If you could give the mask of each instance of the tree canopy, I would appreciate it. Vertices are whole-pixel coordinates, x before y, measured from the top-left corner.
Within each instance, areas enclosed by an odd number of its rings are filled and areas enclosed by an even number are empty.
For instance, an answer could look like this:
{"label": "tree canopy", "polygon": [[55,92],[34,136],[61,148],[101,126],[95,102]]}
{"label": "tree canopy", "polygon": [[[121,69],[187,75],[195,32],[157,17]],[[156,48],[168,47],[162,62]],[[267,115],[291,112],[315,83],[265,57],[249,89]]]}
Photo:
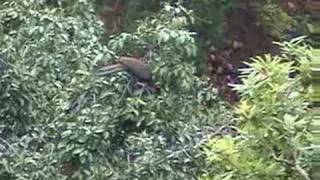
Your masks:
{"label": "tree canopy", "polygon": [[[104,32],[102,23],[97,20],[93,5],[86,1],[75,1],[60,8],[48,6],[43,1],[6,1],[1,6],[1,56],[5,65],[1,72],[1,131],[10,146],[6,148],[7,158],[1,160],[1,177],[9,179],[58,179],[70,174],[81,179],[133,179],[139,177],[139,179],[159,178],[168,179],[195,179],[199,169],[194,166],[200,162],[202,156],[196,150],[207,133],[217,122],[222,123],[225,118],[226,105],[218,99],[216,91],[207,80],[196,77],[193,58],[197,50],[195,45],[194,34],[186,29],[189,16],[184,9],[167,5],[158,15],[145,18],[134,32],[120,34],[108,42],[104,41]],[[130,77],[123,73],[105,77],[98,77],[95,72],[97,68],[104,64],[112,63],[116,56],[124,54],[140,54],[147,50],[149,55],[150,66],[156,81],[161,87],[161,94],[147,94],[129,84]]]}
{"label": "tree canopy", "polygon": [[[208,46],[216,52],[215,48],[222,48],[228,43],[224,33],[226,12],[233,10],[235,3],[227,0],[204,1],[149,1],[145,3],[138,1],[124,1],[132,7],[127,9],[124,20],[125,29],[111,35],[103,21],[98,15],[103,3],[99,1],[79,0],[3,0],[0,6],[0,179],[40,180],[45,179],[116,179],[220,179],[243,179],[265,175],[279,179],[302,177],[308,168],[303,148],[308,145],[308,126],[306,86],[309,75],[308,68],[309,49],[300,42],[292,41],[278,44],[280,51],[278,56],[267,55],[255,57],[241,76],[243,84],[234,86],[241,96],[239,105],[233,107],[220,96],[217,88],[201,69],[200,64],[207,66],[203,61],[204,53],[203,47]],[[154,82],[162,89],[157,93],[151,93],[143,89],[130,74],[123,72],[101,76],[97,76],[97,70],[104,65],[114,64],[120,56],[131,56],[143,60],[149,66]],[[267,1],[240,3],[239,7],[249,4],[256,8],[262,27],[280,40],[287,29],[295,24],[295,21],[272,1]],[[230,71],[234,69],[229,62],[220,62],[225,64]],[[299,75],[291,77],[293,71],[298,71]],[[149,11],[139,11],[140,5]],[[226,88],[228,84],[226,80],[221,88]],[[218,72],[230,78],[226,72]],[[219,65],[216,70],[224,71]],[[281,18],[273,18],[277,14]],[[235,149],[240,151],[233,153]]]}

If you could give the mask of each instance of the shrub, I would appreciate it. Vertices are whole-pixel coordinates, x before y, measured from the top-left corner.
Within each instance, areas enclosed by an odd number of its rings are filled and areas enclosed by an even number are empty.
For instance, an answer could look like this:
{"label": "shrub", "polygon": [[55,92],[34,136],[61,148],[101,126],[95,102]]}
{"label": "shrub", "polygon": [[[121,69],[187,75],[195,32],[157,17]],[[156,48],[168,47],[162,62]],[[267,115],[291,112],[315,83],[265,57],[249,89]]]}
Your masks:
{"label": "shrub", "polygon": [[257,11],[258,19],[258,25],[260,25],[264,28],[265,32],[270,34],[271,35],[275,38],[279,39],[283,39],[288,31],[294,27],[296,23],[293,17],[289,16],[279,4],[279,2],[270,0],[265,0],[267,1],[262,1],[263,3],[259,2],[256,7]]}
{"label": "shrub", "polygon": [[[249,68],[241,70],[241,75],[243,84],[239,85],[235,85],[235,89],[240,93],[241,100],[235,111],[240,135],[236,137],[229,136],[212,138],[206,145],[205,152],[207,156],[207,160],[213,168],[213,172],[205,173],[202,179],[292,179],[297,179],[301,178],[308,179],[308,152],[306,149],[309,143],[309,133],[308,129],[311,119],[307,110],[309,93],[302,83],[305,79],[307,71],[302,71],[299,67],[306,67],[309,62],[306,58],[309,52],[308,47],[302,46],[298,47],[302,50],[305,47],[303,51],[297,51],[296,46],[300,39],[295,39],[288,43],[282,43],[283,55],[279,56],[264,55],[253,58],[253,62],[248,64]],[[300,73],[294,76],[288,76],[297,69],[300,69]],[[305,52],[292,59],[287,59],[298,52]],[[299,61],[299,65],[293,66],[294,60]]]}

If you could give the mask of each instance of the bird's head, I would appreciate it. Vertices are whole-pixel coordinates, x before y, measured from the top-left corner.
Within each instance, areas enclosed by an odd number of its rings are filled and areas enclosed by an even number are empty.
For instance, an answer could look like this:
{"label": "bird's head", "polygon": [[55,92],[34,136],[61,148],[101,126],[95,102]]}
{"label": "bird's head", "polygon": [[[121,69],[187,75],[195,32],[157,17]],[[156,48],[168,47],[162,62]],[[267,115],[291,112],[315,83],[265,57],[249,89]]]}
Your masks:
{"label": "bird's head", "polygon": [[156,93],[160,93],[161,92],[161,88],[160,85],[154,85],[154,88]]}
{"label": "bird's head", "polygon": [[161,92],[161,88],[159,84],[155,84],[152,82],[147,82],[147,88],[153,93],[157,93],[157,94]]}

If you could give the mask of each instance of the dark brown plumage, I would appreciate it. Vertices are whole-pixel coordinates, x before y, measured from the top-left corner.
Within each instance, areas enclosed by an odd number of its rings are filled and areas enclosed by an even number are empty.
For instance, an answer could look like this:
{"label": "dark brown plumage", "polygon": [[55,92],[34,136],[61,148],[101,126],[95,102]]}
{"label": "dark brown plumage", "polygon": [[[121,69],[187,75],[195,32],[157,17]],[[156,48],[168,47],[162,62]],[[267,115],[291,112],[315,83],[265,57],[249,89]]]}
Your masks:
{"label": "dark brown plumage", "polygon": [[108,65],[99,69],[99,75],[105,75],[121,71],[126,71],[136,77],[139,81],[144,82],[152,81],[152,76],[146,64],[145,64],[141,61],[135,58],[129,57],[121,57],[118,59],[118,63],[113,65]]}
{"label": "dark brown plumage", "polygon": [[119,63],[112,65],[108,65],[103,67],[98,70],[98,75],[101,76],[107,75],[113,73],[123,71],[125,71],[129,73],[135,77],[140,82],[146,84],[151,91],[154,92],[159,90],[159,87],[155,86],[152,79],[152,75],[148,68],[148,66],[137,58],[121,56],[117,61]]}

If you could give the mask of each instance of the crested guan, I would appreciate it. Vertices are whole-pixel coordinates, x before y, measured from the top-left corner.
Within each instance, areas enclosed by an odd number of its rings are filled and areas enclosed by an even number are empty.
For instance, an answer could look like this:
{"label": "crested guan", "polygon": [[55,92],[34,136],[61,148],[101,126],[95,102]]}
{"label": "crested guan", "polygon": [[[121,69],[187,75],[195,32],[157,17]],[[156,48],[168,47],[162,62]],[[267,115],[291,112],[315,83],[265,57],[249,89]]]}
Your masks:
{"label": "crested guan", "polygon": [[152,79],[152,75],[148,68],[148,66],[144,63],[136,58],[122,56],[116,61],[119,63],[112,65],[108,65],[103,67],[98,70],[98,75],[101,76],[107,75],[113,73],[123,71],[125,71],[134,76],[138,81],[139,82],[147,86],[147,87],[152,93],[157,92],[160,90],[158,86],[155,85]]}
{"label": "crested guan", "polygon": [[[98,76],[102,76],[114,73],[116,72],[125,71],[134,76],[140,84],[142,84],[145,89],[152,93],[156,93],[160,92],[160,87],[154,84],[151,73],[148,68],[146,64],[139,60],[135,58],[131,57],[120,57],[117,64],[109,65],[107,65],[99,69],[98,70],[97,74]],[[78,111],[80,110],[82,104],[86,103],[86,102],[88,98],[86,93],[80,95],[76,100],[72,101],[72,102],[69,107],[66,111],[68,114],[71,110]]]}

